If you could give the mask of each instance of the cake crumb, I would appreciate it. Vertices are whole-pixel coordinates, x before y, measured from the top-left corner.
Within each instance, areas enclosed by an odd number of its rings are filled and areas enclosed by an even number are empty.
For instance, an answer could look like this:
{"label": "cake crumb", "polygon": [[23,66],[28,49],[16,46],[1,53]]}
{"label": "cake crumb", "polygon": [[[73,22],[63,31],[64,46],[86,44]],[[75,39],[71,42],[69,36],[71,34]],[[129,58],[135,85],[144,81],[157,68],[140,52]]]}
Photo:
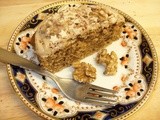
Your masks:
{"label": "cake crumb", "polygon": [[119,91],[120,87],[116,86],[114,86],[113,89],[115,91]]}
{"label": "cake crumb", "polygon": [[96,78],[96,68],[94,68],[91,64],[83,62],[76,62],[71,65],[74,67],[73,77],[74,79],[75,80],[79,82],[85,83],[89,83],[93,82]]}
{"label": "cake crumb", "polygon": [[99,51],[96,59],[97,63],[102,64],[106,67],[105,68],[104,74],[107,75],[115,75],[117,71],[117,67],[118,63],[117,61],[118,59],[116,54],[113,50],[110,54],[108,54],[106,49],[103,49]]}

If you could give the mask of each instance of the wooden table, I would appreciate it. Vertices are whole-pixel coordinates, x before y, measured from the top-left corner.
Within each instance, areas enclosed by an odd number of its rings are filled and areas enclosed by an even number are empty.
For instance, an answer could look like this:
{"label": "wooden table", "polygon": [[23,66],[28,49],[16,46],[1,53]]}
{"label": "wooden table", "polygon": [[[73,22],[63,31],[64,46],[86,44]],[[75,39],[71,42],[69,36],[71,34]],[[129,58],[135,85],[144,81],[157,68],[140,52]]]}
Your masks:
{"label": "wooden table", "polygon": [[[160,4],[160,0],[96,0],[98,1],[107,4],[123,11],[128,14],[141,24],[143,27],[148,33],[152,40],[157,52],[158,56],[160,55]],[[19,0],[0,0],[0,47],[5,48],[6,50],[8,42],[13,32],[20,22],[28,15],[37,9],[52,2],[55,2],[52,0],[29,0],[25,1]],[[4,64],[0,63],[0,120],[6,120],[10,119],[15,120],[39,120],[43,119],[36,115],[28,108],[23,104],[12,88],[6,71],[6,67]],[[159,83],[160,77],[160,72],[159,74],[159,79],[158,79],[154,90],[149,99],[140,110],[133,115],[128,118],[128,120],[136,120],[136,119],[140,120],[144,119],[151,120],[159,120],[160,118],[160,81]]]}

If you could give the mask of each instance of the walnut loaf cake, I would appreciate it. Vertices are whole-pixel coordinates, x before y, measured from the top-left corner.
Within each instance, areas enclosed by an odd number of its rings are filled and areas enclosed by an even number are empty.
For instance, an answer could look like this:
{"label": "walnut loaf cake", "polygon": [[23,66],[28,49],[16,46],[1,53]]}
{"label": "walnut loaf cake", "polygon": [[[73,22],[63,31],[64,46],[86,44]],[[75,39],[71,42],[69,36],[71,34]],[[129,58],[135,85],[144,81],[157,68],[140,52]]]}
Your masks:
{"label": "walnut loaf cake", "polygon": [[41,66],[49,70],[49,71],[56,72],[64,68],[65,67],[70,66],[72,63],[77,61],[95,52],[109,44],[115,40],[119,38],[121,29],[125,21],[124,17],[108,7],[104,7],[96,5],[85,5],[75,4],[73,5],[65,5],[59,9],[56,13],[49,16],[39,25],[35,34],[35,46],[36,54],[37,54],[40,61]]}

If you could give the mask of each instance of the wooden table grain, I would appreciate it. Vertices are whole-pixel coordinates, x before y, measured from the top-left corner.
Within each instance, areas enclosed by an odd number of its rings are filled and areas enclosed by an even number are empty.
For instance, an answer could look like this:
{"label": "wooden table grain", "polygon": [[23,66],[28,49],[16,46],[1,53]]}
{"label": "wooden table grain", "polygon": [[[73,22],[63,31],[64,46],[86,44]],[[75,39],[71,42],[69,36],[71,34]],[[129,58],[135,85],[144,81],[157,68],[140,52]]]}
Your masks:
{"label": "wooden table grain", "polygon": [[[142,26],[147,32],[151,38],[156,49],[158,57],[160,54],[160,0],[94,0],[96,1],[107,4],[123,11],[132,17],[142,25]],[[0,47],[6,49],[10,38],[13,32],[20,22],[28,15],[37,9],[43,6],[51,3],[55,1],[53,0],[29,0],[25,1],[19,0],[0,0]],[[6,71],[6,67],[4,64],[0,63],[0,120],[43,120],[39,116],[35,114],[28,108],[23,104],[19,98],[15,93],[11,85]],[[158,73],[158,77],[157,82],[155,86],[154,90],[150,96],[149,99],[143,106],[140,110],[128,118],[126,119],[129,120],[141,120],[145,119],[150,120],[159,120],[160,118],[160,73]]]}

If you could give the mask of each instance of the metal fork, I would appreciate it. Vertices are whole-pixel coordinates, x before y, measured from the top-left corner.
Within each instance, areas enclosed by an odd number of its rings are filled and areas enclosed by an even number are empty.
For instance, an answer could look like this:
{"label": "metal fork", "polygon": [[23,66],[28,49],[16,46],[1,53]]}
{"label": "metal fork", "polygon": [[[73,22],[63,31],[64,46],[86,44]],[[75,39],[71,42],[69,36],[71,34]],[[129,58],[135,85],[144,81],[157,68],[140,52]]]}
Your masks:
{"label": "metal fork", "polygon": [[91,104],[101,105],[112,106],[117,104],[118,102],[118,96],[117,96],[115,91],[90,84],[86,84],[80,83],[74,80],[66,78],[61,78],[57,76],[56,76],[50,72],[43,69],[39,66],[32,62],[19,56],[16,54],[0,48],[0,61],[4,63],[8,63],[17,66],[27,69],[31,70],[45,76],[47,76],[54,80],[57,85],[60,89],[64,95],[70,99],[74,100]]}

